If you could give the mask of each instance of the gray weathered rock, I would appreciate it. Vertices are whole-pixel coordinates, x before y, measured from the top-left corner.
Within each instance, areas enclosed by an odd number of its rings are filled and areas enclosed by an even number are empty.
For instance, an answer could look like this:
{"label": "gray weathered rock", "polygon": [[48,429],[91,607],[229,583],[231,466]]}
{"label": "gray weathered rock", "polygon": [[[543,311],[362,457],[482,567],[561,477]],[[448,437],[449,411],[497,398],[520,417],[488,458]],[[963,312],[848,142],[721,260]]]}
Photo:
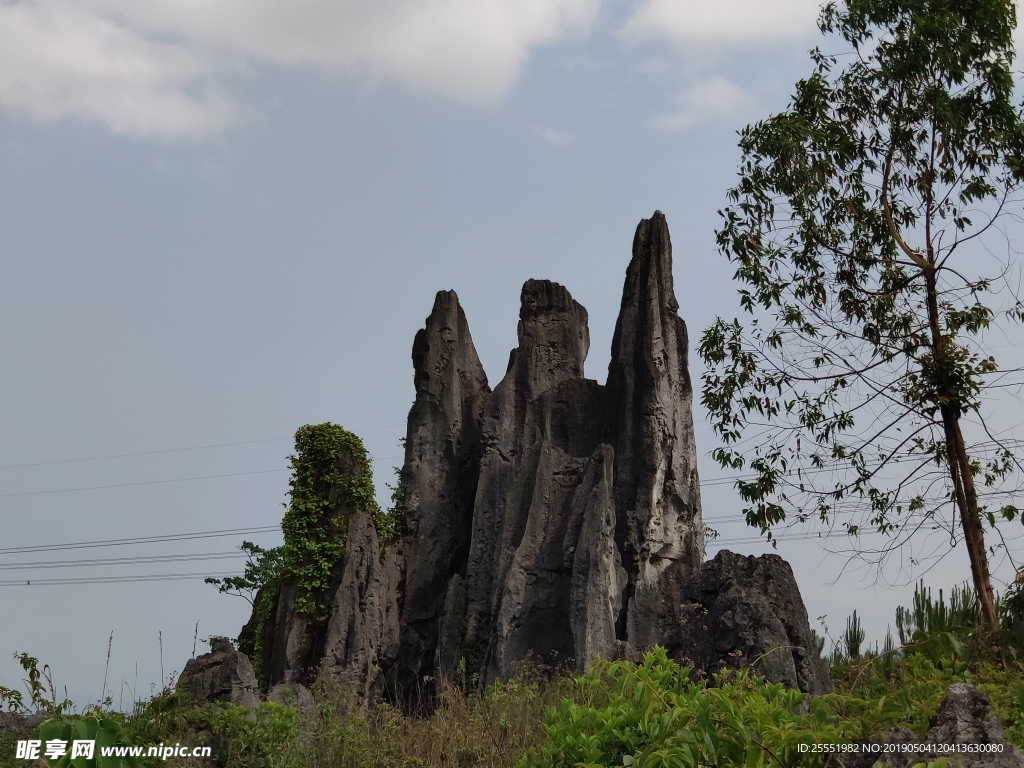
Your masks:
{"label": "gray weathered rock", "polygon": [[737,668],[752,667],[769,679],[812,694],[826,693],[832,689],[827,667],[819,655],[810,631],[806,612],[790,566],[778,555],[744,556],[723,550],[685,581],[677,595],[684,612],[680,635],[676,643],[669,646],[670,652],[691,660],[695,667],[710,674],[723,667]]}
{"label": "gray weathered rock", "polygon": [[338,699],[349,707],[362,707],[369,700],[380,695],[384,686],[384,671],[393,665],[398,649],[398,607],[396,598],[399,575],[398,552],[393,549],[383,558],[374,524],[369,515],[360,512],[350,519],[341,579],[335,594],[325,639],[324,650],[318,675],[327,679]]}
{"label": "gray weathered rock", "polygon": [[465,316],[454,291],[440,291],[424,327],[416,335],[413,350],[416,396],[408,417],[402,485],[406,533],[403,544],[405,559],[401,621],[401,648],[404,684],[410,685],[433,672],[441,634],[441,624],[452,579],[465,572],[481,450],[480,427],[485,398],[491,392],[470,335]]}
{"label": "gray weathered rock", "polygon": [[45,712],[40,711],[29,714],[24,714],[16,712],[0,712],[0,739],[4,740],[13,741],[28,739],[34,730],[49,717]]}
{"label": "gray weathered rock", "polygon": [[671,243],[666,218],[659,211],[649,220],[641,221],[635,233],[632,259],[627,270],[620,311],[613,338],[607,385],[617,406],[615,490],[617,513],[617,540],[628,576],[625,639],[637,649],[669,641],[679,621],[677,594],[684,578],[698,568],[704,557],[704,539],[692,414],[692,387],[688,370],[687,329],[679,315],[673,284]]}
{"label": "gray weathered rock", "polygon": [[[671,246],[664,217],[658,213],[638,227],[615,333],[607,387],[583,377],[589,339],[586,311],[561,284],[530,279],[522,288],[518,339],[504,379],[488,394],[461,312],[450,307],[453,294],[441,294],[414,348],[417,387],[402,478],[412,523],[404,538],[406,582],[402,615],[401,681],[421,686],[424,676],[453,673],[460,659],[485,680],[507,676],[527,654],[546,661],[573,659],[581,670],[596,656],[627,656],[678,636],[678,589],[702,559],[703,539],[692,420],[692,390],[687,372],[686,327],[678,316],[671,275]],[[447,397],[439,439],[419,427],[421,403],[440,400],[423,385],[427,357],[416,350],[432,349],[438,326],[457,328],[447,345],[472,373],[471,398]],[[448,445],[458,433],[468,472],[455,480]],[[420,563],[423,552],[453,552],[450,558]],[[439,508],[442,520],[462,522],[424,527]],[[451,380],[450,367],[434,365],[441,383]],[[414,436],[428,436],[411,450]],[[453,489],[476,491],[471,499]],[[426,570],[433,580],[416,575]]]}
{"label": "gray weathered rock", "polygon": [[899,750],[921,743],[923,740],[907,728],[901,727],[892,727],[872,736],[860,746],[862,751],[839,756],[839,764],[844,768],[872,768],[879,762],[883,768],[902,768],[917,761],[913,752]]}
{"label": "gray weathered rock", "polygon": [[266,697],[267,701],[286,706],[295,707],[301,718],[310,717],[314,712],[316,703],[311,691],[303,685],[295,683],[290,684],[282,683],[275,686],[269,690]]}
{"label": "gray weathered rock", "polygon": [[[441,677],[453,677],[461,665],[484,682],[510,675],[527,655],[545,663],[573,661],[583,671],[595,657],[634,658],[657,643],[683,652],[684,591],[703,560],[704,542],[692,417],[692,388],[687,367],[687,334],[673,290],[671,242],[664,216],[659,212],[637,227],[612,344],[607,386],[584,377],[584,365],[589,349],[588,314],[563,285],[530,279],[522,287],[517,343],[502,381],[491,391],[473,344],[466,318],[453,291],[440,292],[413,346],[416,398],[410,410],[400,487],[406,509],[402,539],[382,556],[371,521],[352,518],[344,563],[339,564],[338,588],[326,633],[295,615],[295,585],[285,584],[276,597],[273,627],[263,660],[270,682],[307,682],[318,673],[337,687],[343,700],[357,707],[383,688],[415,706]],[[701,593],[716,612],[715,621],[736,623],[747,635],[737,636],[749,661],[777,645],[806,644],[810,631],[791,572],[762,568],[780,584],[742,593],[751,617],[741,621],[715,590],[735,590],[728,573]],[[813,662],[786,648],[758,661],[775,678],[815,691],[827,688]],[[708,649],[709,667],[721,660]]]}
{"label": "gray weathered rock", "polygon": [[228,703],[249,707],[259,703],[258,686],[252,665],[246,655],[234,649],[230,641],[223,637],[212,637],[210,652],[196,657],[187,662],[175,686],[197,704]]}
{"label": "gray weathered rock", "polygon": [[932,722],[926,740],[932,744],[992,745],[1002,750],[1001,752],[968,752],[960,754],[964,768],[1024,768],[1024,755],[1004,735],[1002,728],[988,702],[975,686],[964,683],[958,683],[950,686],[944,701]]}
{"label": "gray weathered rock", "polygon": [[[866,752],[848,757],[843,764],[847,768],[871,768],[878,759],[887,768],[902,768],[945,757],[951,766],[966,768],[1024,768],[1024,756],[1004,735],[1002,728],[988,702],[976,687],[970,684],[959,683],[951,685],[939,710],[933,718],[925,738],[921,739],[905,728],[889,729],[872,737],[868,743],[874,745],[922,745],[926,747],[941,747],[943,751],[923,751],[917,752],[897,751],[873,753]],[[948,748],[955,745],[971,748],[995,747],[995,751],[953,751]]]}

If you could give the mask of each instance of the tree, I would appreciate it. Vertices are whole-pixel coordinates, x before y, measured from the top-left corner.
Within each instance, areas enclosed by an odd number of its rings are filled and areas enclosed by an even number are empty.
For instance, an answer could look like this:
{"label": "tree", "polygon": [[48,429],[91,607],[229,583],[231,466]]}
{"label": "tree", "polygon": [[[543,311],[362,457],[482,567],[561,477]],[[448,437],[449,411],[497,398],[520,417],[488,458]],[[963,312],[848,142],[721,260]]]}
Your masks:
{"label": "tree", "polygon": [[[712,454],[723,467],[749,470],[736,482],[748,523],[768,533],[783,521],[842,523],[851,536],[870,529],[886,535],[886,545],[871,552],[855,538],[856,551],[880,564],[918,533],[942,524],[966,543],[983,620],[990,629],[998,626],[984,530],[1019,514],[1013,505],[989,505],[1021,468],[1010,439],[990,426],[989,399],[1013,379],[985,349],[986,332],[1024,319],[1024,308],[1013,291],[1015,263],[1003,225],[1012,218],[1024,154],[1024,122],[1013,101],[1014,5],[1006,0],[848,0],[823,6],[818,24],[823,34],[851,49],[841,58],[813,50],[814,73],[799,82],[788,109],[741,131],[740,183],[730,191],[716,242],[733,265],[747,322],[718,320],[703,334],[699,352],[709,367],[703,379],[703,400],[723,445]],[[1008,256],[996,259],[989,249],[993,236],[1002,237]]]}

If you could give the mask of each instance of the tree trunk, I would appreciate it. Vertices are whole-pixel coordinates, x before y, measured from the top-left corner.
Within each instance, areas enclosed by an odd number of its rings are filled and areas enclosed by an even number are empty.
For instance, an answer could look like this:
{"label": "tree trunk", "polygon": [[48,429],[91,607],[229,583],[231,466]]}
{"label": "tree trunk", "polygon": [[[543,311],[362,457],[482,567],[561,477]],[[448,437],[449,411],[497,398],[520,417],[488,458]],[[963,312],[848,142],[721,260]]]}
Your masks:
{"label": "tree trunk", "polygon": [[954,482],[957,505],[960,511],[961,523],[969,556],[974,586],[981,609],[983,624],[993,632],[999,628],[984,536],[970,462],[963,440],[958,417],[950,412],[949,424],[944,408],[943,417],[946,434],[951,476]]}
{"label": "tree trunk", "polygon": [[[982,621],[986,628],[994,632],[999,628],[995,605],[994,595],[973,473],[960,426],[960,416],[947,398],[946,403],[940,407],[946,442],[948,468],[954,491],[954,500],[959,511],[971,568],[974,587],[981,610]],[[936,364],[948,353],[946,348],[948,341],[943,337],[937,299],[938,292],[935,268],[924,269],[926,283],[928,312],[933,354]]]}

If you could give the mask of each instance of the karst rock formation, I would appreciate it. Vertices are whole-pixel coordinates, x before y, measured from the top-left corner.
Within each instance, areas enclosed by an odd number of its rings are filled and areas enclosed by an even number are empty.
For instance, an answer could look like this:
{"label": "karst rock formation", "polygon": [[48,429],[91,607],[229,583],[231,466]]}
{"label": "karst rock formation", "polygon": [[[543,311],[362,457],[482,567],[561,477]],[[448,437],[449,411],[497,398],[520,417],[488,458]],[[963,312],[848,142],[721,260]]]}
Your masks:
{"label": "karst rock formation", "polygon": [[[441,291],[413,346],[416,397],[409,414],[400,488],[405,510],[402,538],[382,549],[371,522],[353,516],[330,621],[317,652],[316,676],[336,681],[355,704],[382,693],[407,700],[430,691],[433,681],[463,671],[485,683],[512,675],[527,656],[541,663],[572,663],[581,671],[595,658],[634,658],[659,643],[680,659],[695,650],[686,601],[712,581],[700,581],[704,544],[685,327],[673,290],[671,239],[664,216],[659,212],[637,226],[613,339],[606,385],[583,376],[590,341],[586,310],[558,283],[531,279],[522,287],[518,339],[503,379],[491,390],[473,344],[467,320],[454,291]],[[753,660],[769,649],[757,646],[759,638],[778,643],[792,660],[774,660],[782,681],[814,693],[828,689],[827,673],[812,660],[806,613],[789,568],[773,568],[771,585],[746,584],[747,607],[763,593],[750,621],[770,624],[773,632],[735,632],[742,658]],[[313,648],[299,636],[288,639],[287,604],[277,604],[274,648],[266,648],[267,659],[286,659],[290,647]],[[306,657],[304,673],[273,662],[269,684],[296,682],[312,668]],[[714,583],[730,581],[719,564]],[[711,667],[718,663],[713,649],[705,654]]]}

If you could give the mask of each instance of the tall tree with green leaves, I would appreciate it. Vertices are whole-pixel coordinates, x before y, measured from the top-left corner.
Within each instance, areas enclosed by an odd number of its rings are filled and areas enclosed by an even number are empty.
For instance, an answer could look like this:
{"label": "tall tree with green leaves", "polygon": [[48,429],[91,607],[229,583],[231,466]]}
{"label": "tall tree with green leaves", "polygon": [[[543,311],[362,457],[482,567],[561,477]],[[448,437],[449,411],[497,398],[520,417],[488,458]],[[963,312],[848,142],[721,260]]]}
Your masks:
{"label": "tall tree with green leaves", "polygon": [[[1009,380],[983,344],[996,325],[1024,320],[1024,309],[1014,293],[1015,255],[1003,226],[1020,212],[1024,126],[1013,92],[1015,6],[1007,0],[848,0],[823,6],[818,24],[828,43],[847,51],[840,56],[812,50],[813,73],[799,82],[788,109],[741,131],[742,162],[717,238],[720,249],[734,265],[745,322],[719,319],[703,334],[699,353],[707,365],[702,396],[722,445],[712,454],[723,467],[744,470],[737,485],[748,523],[768,533],[784,521],[840,523],[852,536],[871,529],[887,536],[877,557],[896,551],[925,529],[944,524],[966,544],[983,620],[992,629],[997,624],[985,529],[1019,514],[1012,505],[991,503],[1022,468],[1005,433],[991,427],[987,399]],[[1003,257],[992,255],[993,237],[1002,237]]]}

